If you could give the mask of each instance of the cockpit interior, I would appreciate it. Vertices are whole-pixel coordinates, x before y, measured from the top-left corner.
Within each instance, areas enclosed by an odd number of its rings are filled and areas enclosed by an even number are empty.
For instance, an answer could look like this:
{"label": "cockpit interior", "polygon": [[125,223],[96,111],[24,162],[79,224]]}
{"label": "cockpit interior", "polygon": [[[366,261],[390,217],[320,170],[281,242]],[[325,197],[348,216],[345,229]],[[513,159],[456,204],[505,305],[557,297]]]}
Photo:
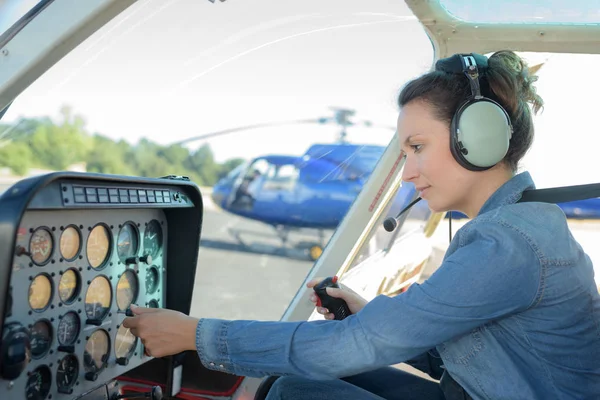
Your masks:
{"label": "cockpit interior", "polygon": [[[195,285],[197,270],[204,261],[199,257],[206,203],[200,188],[186,176],[174,175],[154,178],[100,173],[59,171],[19,180],[0,195],[0,400],[100,400],[177,398],[187,400],[230,399],[263,400],[269,388],[269,380],[242,377],[205,369],[194,351],[157,359],[147,354],[142,342],[120,324],[131,312],[131,304],[153,308],[168,308],[190,315],[193,297],[203,295]],[[419,239],[430,237],[444,216],[416,207],[395,235],[417,230],[421,236],[402,237],[417,259],[394,247],[397,242],[378,231],[400,189],[403,159],[396,136],[380,156],[373,171],[321,255],[303,279],[308,280],[318,276],[344,275],[371,295],[402,292],[407,284],[417,281],[431,251],[428,243]],[[0,118],[18,95],[68,53],[132,5],[137,0],[41,0],[0,35]],[[483,53],[508,46],[524,51],[599,53],[598,23],[574,24],[549,23],[542,29],[534,23],[481,24],[462,21],[446,12],[439,1],[406,0],[406,4],[422,24],[438,58],[467,49]],[[281,317],[283,321],[310,320],[314,308],[302,284]],[[285,163],[281,169],[266,170],[273,190],[289,190],[299,178],[297,169]],[[390,244],[365,262],[362,257],[368,241],[380,235]],[[360,262],[372,269],[376,284],[367,283],[353,268]],[[588,190],[580,188],[581,198],[597,197],[600,193],[598,184]],[[230,172],[231,180],[241,167]],[[210,0],[215,8],[224,4]],[[411,266],[399,271],[398,264]]]}

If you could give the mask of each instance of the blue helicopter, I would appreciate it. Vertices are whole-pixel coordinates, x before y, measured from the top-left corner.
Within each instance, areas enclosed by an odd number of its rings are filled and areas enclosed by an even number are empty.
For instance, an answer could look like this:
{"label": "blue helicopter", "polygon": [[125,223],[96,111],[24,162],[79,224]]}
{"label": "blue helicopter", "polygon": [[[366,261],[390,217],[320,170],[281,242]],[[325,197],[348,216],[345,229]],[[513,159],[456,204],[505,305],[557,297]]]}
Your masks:
{"label": "blue helicopter", "polygon": [[[283,123],[271,123],[235,128],[186,139],[176,143],[181,144],[258,127],[283,124],[314,123],[322,124],[335,123],[341,128],[336,143],[312,144],[303,154],[294,156],[278,154],[260,156],[240,165],[214,185],[211,196],[214,203],[227,212],[272,226],[285,247],[290,231],[305,230],[316,230],[320,241],[301,244],[310,258],[314,260],[319,257],[324,246],[324,231],[335,229],[342,220],[385,150],[386,146],[347,143],[347,128],[356,125],[384,128],[394,132],[394,127],[372,125],[370,121],[353,122],[354,109],[335,108],[333,117],[292,121]],[[390,211],[394,211],[404,203],[403,198],[408,202],[417,194],[412,185],[403,185],[403,195],[398,195]]]}
{"label": "blue helicopter", "polygon": [[[221,208],[236,215],[265,223],[274,227],[285,246],[289,231],[301,229],[317,229],[320,242],[308,244],[307,252],[311,259],[317,259],[323,248],[324,230],[335,229],[341,221],[385,150],[383,146],[343,143],[333,144],[312,144],[302,156],[276,155],[261,156],[239,166],[222,179],[213,187],[212,200]],[[394,214],[411,201],[416,195],[416,190],[413,184],[403,184],[389,211]],[[426,201],[418,203],[419,208],[427,208]]]}

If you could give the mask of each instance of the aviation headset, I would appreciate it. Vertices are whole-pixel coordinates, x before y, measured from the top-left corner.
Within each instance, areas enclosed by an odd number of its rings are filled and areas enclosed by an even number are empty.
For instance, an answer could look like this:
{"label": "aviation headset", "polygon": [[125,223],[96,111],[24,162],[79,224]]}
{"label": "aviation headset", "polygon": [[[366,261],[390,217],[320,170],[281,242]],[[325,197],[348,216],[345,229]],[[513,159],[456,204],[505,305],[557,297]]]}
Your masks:
{"label": "aviation headset", "polygon": [[488,61],[486,57],[475,53],[469,54],[457,54],[448,58],[437,60],[435,70],[457,74],[465,74],[469,81],[471,89],[471,96],[459,106],[452,119],[450,130],[450,146],[452,154],[458,163],[465,168],[472,171],[484,171],[494,166],[504,158],[508,150],[513,131],[509,116],[505,109],[497,102],[482,95],[479,78],[480,72],[484,74],[488,67]]}

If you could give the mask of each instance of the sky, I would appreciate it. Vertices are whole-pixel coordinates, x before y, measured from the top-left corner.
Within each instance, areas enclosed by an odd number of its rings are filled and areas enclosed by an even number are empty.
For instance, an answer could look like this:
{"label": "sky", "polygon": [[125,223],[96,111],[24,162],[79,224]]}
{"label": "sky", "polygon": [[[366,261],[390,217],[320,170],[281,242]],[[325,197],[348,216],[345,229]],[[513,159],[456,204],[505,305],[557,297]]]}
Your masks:
{"label": "sky", "polygon": [[[212,3],[207,0],[144,0],[138,2],[79,46],[34,83],[16,100],[2,120],[11,122],[23,116],[56,116],[62,105],[69,105],[86,120],[88,130],[135,144],[143,136],[164,145],[193,136],[246,125],[332,116],[331,106],[356,109],[356,120],[367,120],[387,128],[349,128],[349,140],[358,143],[387,144],[393,135],[397,116],[396,95],[404,83],[429,69],[433,59],[433,48],[423,29],[402,0],[230,0]],[[530,54],[528,61],[547,61],[539,73],[538,90],[546,102],[544,113],[536,121],[536,141],[523,166],[531,171],[540,187],[595,182],[600,182],[600,170],[588,166],[596,158],[598,133],[597,108],[600,79],[590,78],[585,72],[600,69],[600,55]],[[338,128],[332,125],[291,125],[256,129],[191,144],[190,149],[209,142],[219,162],[234,157],[248,158],[272,153],[300,155],[313,143],[332,142],[337,138]]]}

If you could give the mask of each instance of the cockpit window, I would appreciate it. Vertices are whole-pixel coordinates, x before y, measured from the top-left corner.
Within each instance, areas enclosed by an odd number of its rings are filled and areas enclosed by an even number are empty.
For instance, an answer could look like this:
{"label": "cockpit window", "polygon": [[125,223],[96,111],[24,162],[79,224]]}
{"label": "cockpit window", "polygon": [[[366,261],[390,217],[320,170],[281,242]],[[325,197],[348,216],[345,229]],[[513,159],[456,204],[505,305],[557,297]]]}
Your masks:
{"label": "cockpit window", "polygon": [[0,44],[2,44],[6,39],[24,26],[28,21],[28,19],[34,16],[36,12],[44,8],[47,4],[52,2],[54,0],[2,0],[0,3]]}
{"label": "cockpit window", "polygon": [[550,23],[593,24],[600,24],[600,9],[596,0],[530,0],[525,2],[518,0],[488,1],[466,0],[440,0],[441,5],[451,14],[462,20],[477,23],[537,23],[541,24]]}

